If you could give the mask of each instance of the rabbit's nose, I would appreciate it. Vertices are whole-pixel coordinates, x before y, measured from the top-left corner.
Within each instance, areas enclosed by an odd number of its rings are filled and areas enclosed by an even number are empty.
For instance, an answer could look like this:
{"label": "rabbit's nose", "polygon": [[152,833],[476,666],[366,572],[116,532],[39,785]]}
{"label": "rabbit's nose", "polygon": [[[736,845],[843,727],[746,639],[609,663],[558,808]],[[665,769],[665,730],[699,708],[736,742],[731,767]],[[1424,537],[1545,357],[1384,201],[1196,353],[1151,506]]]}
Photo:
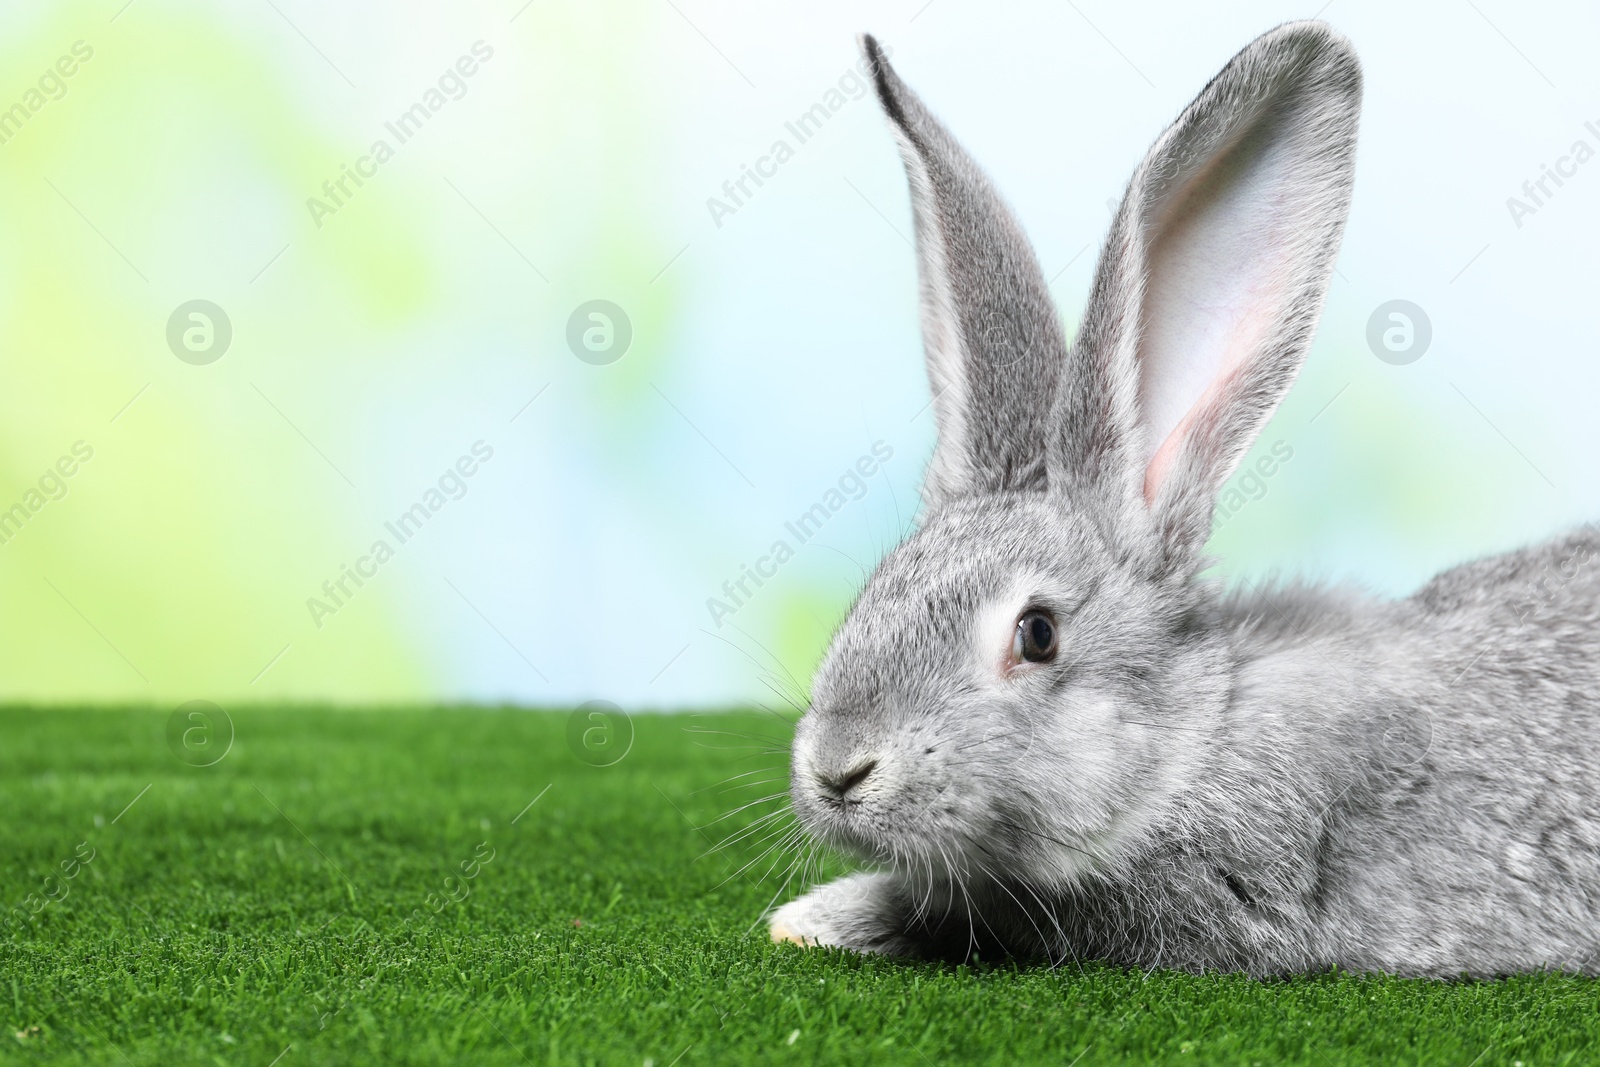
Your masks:
{"label": "rabbit's nose", "polygon": [[853,802],[849,795],[852,791],[869,777],[877,765],[877,760],[869,760],[846,772],[838,773],[817,772],[815,776],[818,786],[829,799],[845,802]]}

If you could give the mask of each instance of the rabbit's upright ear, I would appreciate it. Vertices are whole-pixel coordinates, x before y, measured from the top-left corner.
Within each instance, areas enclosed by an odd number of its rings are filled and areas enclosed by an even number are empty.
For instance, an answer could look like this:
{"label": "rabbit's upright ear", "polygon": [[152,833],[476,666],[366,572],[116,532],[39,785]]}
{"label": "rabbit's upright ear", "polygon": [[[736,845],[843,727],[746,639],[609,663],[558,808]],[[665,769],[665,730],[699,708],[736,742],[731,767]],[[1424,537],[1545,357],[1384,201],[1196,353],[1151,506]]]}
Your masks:
{"label": "rabbit's upright ear", "polygon": [[1359,63],[1349,43],[1322,23],[1300,21],[1269,31],[1235,56],[1155,143],[1131,181],[1105,246],[1084,319],[1057,393],[1051,489],[1094,498],[1117,538],[1146,543],[1162,565],[1191,563],[1209,535],[1216,495],[1292,384],[1313,338],[1351,199],[1361,80]]}
{"label": "rabbit's upright ear", "polygon": [[923,497],[930,505],[965,494],[1045,489],[1052,395],[1066,356],[1064,334],[1031,245],[985,175],[893,71],[878,43],[868,35],[860,39],[880,101],[892,124],[911,186],[921,295],[923,335],[939,440],[925,479]]}

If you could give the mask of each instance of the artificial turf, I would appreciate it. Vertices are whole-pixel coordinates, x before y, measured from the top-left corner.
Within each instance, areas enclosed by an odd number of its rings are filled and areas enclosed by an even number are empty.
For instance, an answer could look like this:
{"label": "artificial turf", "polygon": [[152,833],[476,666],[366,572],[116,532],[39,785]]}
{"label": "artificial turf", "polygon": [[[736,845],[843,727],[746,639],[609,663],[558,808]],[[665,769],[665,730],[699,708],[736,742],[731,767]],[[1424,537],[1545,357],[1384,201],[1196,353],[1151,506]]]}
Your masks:
{"label": "artificial turf", "polygon": [[1099,967],[907,964],[769,944],[757,919],[789,865],[761,855],[756,836],[707,852],[771,806],[738,807],[781,788],[783,723],[766,714],[634,716],[632,747],[612,766],[622,735],[584,738],[589,721],[554,712],[461,708],[352,711],[305,708],[235,710],[233,747],[214,765],[196,768],[164,711],[0,710],[0,899],[14,920],[0,930],[0,996],[6,1001],[0,1060],[32,1063],[413,1064],[999,1063],[1548,1064],[1600,1062],[1600,985],[1550,974],[1482,984],[1325,975],[1278,983]]}

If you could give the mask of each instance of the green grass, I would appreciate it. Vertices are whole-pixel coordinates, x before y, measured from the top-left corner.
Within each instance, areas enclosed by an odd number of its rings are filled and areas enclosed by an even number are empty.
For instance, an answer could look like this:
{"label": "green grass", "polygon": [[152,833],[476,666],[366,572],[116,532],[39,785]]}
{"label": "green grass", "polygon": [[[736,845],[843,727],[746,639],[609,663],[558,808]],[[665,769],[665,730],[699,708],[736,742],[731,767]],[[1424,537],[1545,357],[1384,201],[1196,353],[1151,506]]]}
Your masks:
{"label": "green grass", "polygon": [[719,794],[713,787],[735,773],[783,766],[780,758],[732,735],[784,733],[770,716],[636,717],[633,748],[613,767],[590,767],[573,754],[566,715],[478,709],[339,711],[305,708],[235,713],[235,745],[214,767],[190,768],[168,751],[165,714],[124,711],[0,711],[0,904],[42,909],[0,933],[0,994],[6,1016],[0,1060],[26,1063],[209,1064],[457,1064],[958,1063],[1348,1063],[1561,1064],[1600,1060],[1600,986],[1554,975],[1469,984],[1326,976],[1272,983],[1107,968],[909,965],[770,944],[754,921],[779,886],[761,865],[736,873],[760,848],[741,845],[707,856],[708,840],[763,810],[757,807],[704,832],[695,828],[776,786]]}

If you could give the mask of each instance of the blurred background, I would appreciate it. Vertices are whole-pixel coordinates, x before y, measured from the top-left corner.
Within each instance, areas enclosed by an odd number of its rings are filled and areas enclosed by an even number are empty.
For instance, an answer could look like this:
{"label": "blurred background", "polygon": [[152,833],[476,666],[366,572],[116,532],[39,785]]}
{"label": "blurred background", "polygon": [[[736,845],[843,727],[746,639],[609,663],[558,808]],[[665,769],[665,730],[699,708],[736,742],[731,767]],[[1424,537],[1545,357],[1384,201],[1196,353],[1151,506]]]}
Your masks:
{"label": "blurred background", "polygon": [[[32,702],[469,701],[677,708],[771,699],[778,678],[806,679],[864,575],[913,520],[933,429],[921,359],[908,196],[894,145],[857,69],[856,32],[884,39],[900,72],[988,170],[1030,231],[1070,334],[1075,329],[1112,204],[1152,138],[1242,44],[1279,21],[1319,14],[1353,39],[1366,64],[1367,90],[1355,209],[1308,369],[1260,443],[1292,457],[1227,494],[1212,546],[1224,581],[1294,572],[1402,595],[1439,568],[1600,516],[1595,238],[1600,234],[1600,19],[1592,5],[1472,2],[1290,4],[846,2],[783,7],[700,0],[504,1],[402,6],[376,2],[107,0],[0,7],[0,699]],[[785,525],[822,501],[830,518],[803,544]]]}

